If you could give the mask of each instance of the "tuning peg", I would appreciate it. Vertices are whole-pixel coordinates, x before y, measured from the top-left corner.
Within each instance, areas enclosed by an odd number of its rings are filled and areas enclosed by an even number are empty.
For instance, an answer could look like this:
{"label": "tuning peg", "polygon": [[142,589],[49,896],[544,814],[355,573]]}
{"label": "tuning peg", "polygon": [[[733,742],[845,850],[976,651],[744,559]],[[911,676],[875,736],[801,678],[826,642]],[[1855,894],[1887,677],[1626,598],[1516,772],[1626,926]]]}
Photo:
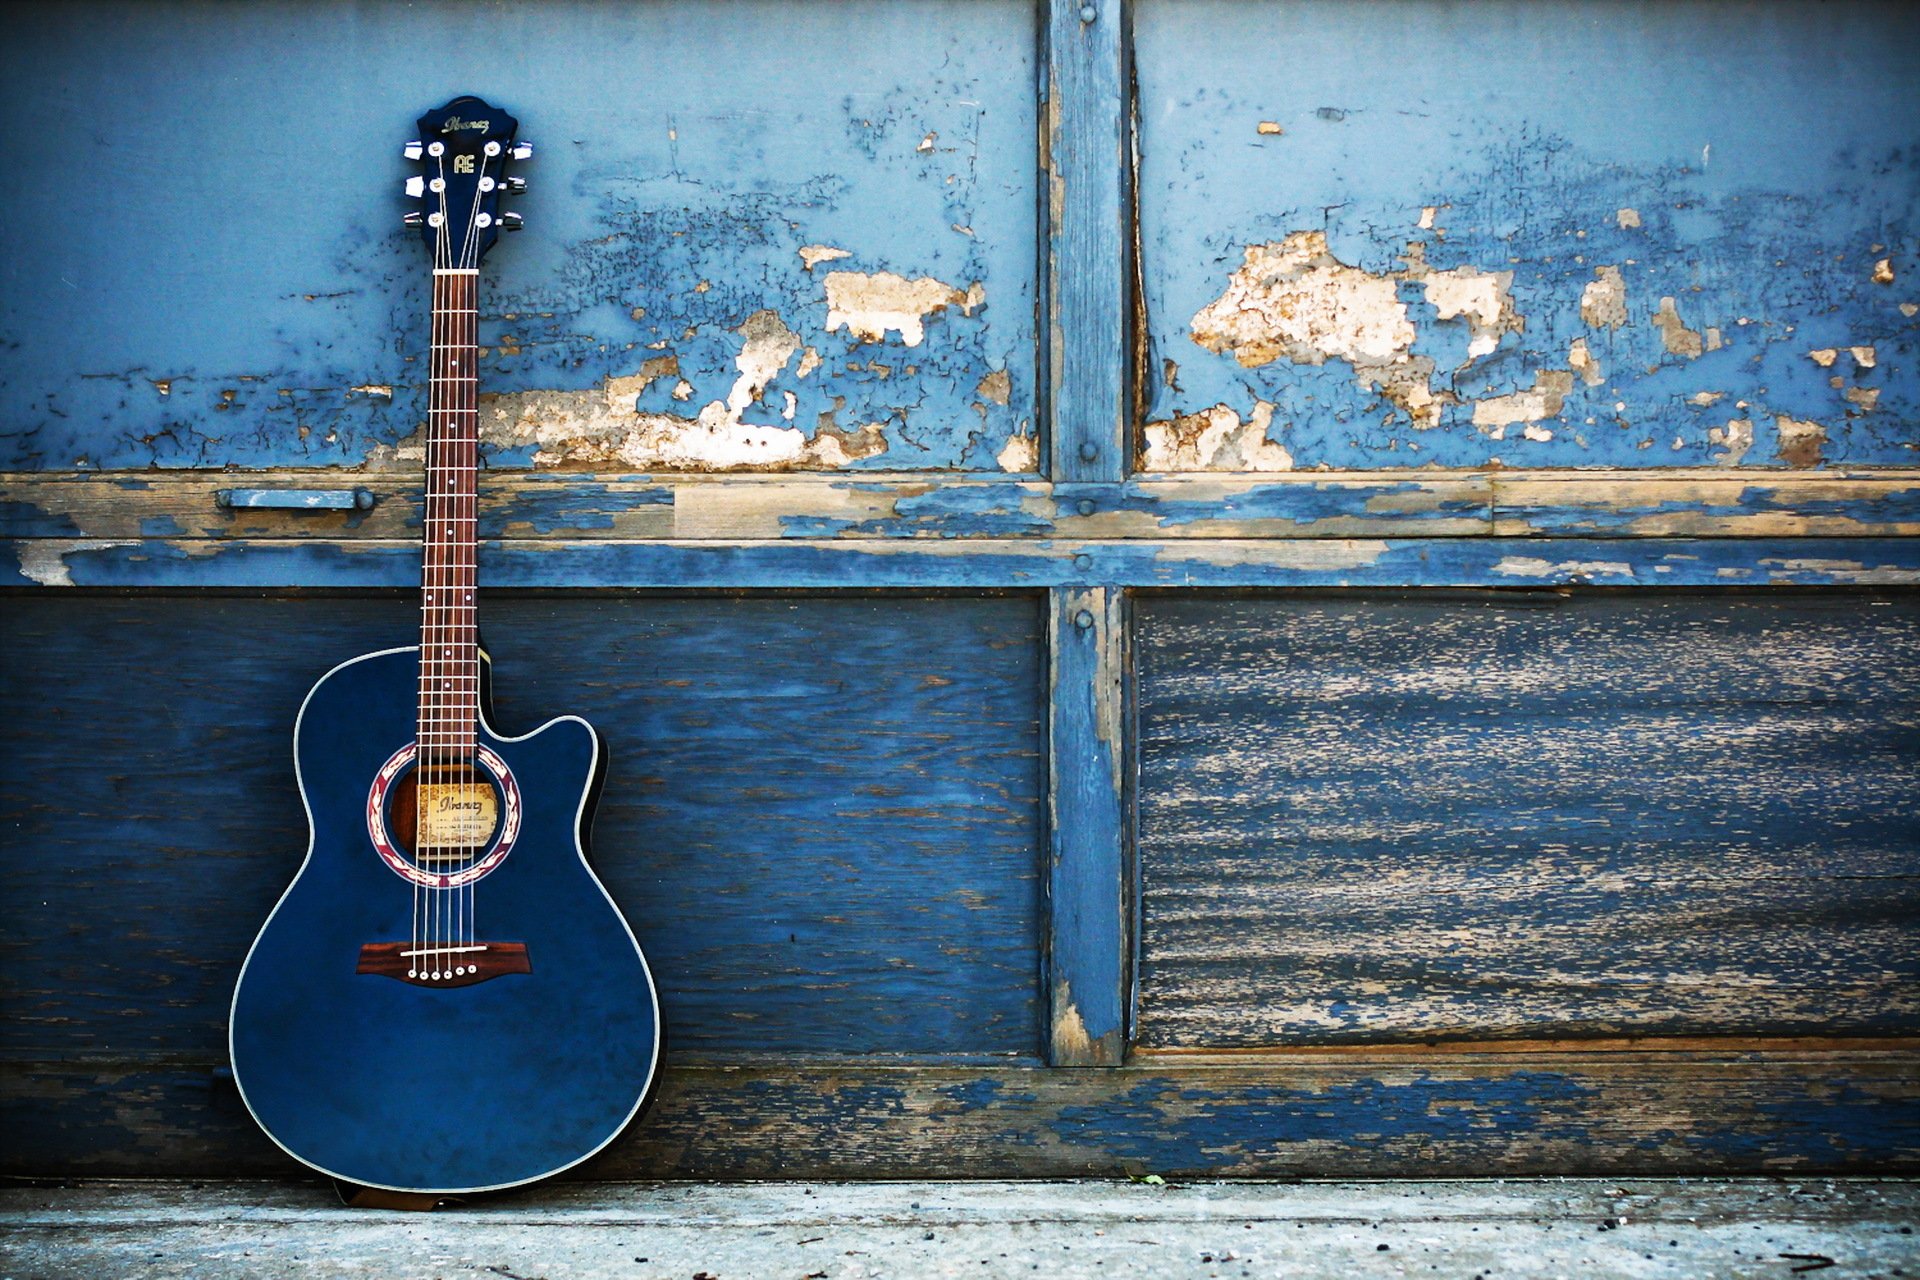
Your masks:
{"label": "tuning peg", "polygon": [[404,185],[405,194],[412,198],[422,198],[425,193],[425,178],[420,176],[415,176],[407,178]]}
{"label": "tuning peg", "polygon": [[419,211],[408,211],[403,216],[403,225],[409,228],[419,228],[425,226],[425,215]]}
{"label": "tuning peg", "polygon": [[512,232],[524,229],[524,220],[518,212],[502,212],[499,217],[499,222],[502,230]]}
{"label": "tuning peg", "polygon": [[424,144],[418,140],[413,140],[406,143],[403,148],[403,156],[409,160],[421,160],[424,156]]}
{"label": "tuning peg", "polygon": [[531,159],[534,153],[532,143],[525,141],[518,141],[513,144],[508,153],[510,158],[516,161],[523,161]]}
{"label": "tuning peg", "polygon": [[501,180],[499,187],[503,194],[514,196],[525,194],[527,190],[527,183],[525,179],[517,176],[510,176]]}

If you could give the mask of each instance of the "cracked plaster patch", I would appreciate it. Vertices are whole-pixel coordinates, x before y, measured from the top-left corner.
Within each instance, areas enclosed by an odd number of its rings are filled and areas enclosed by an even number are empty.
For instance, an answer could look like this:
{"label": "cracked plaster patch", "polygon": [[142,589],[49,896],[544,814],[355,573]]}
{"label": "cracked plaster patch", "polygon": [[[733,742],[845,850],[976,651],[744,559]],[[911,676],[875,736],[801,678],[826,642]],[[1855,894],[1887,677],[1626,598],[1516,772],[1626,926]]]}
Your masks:
{"label": "cracked plaster patch", "polygon": [[1586,386],[1597,386],[1605,380],[1597,359],[1592,355],[1585,338],[1575,338],[1570,345],[1568,355],[1568,363],[1572,371],[1578,374]]}
{"label": "cracked plaster patch", "polygon": [[1232,470],[1254,472],[1290,471],[1294,464],[1290,452],[1267,437],[1275,406],[1269,402],[1256,400],[1251,415],[1243,422],[1238,413],[1224,403],[1167,421],[1147,423],[1143,430],[1147,448],[1141,465],[1148,471]]}
{"label": "cracked plaster patch", "polygon": [[1027,473],[1038,471],[1038,460],[1037,437],[1025,434],[1015,434],[1010,436],[1006,444],[996,457],[996,463],[1003,472]]}
{"label": "cracked plaster patch", "polygon": [[1580,314],[1583,322],[1592,328],[1620,329],[1627,321],[1625,280],[1618,266],[1604,265],[1593,268],[1594,279],[1585,285],[1580,302]]}
{"label": "cracked plaster patch", "polygon": [[[635,399],[652,381],[679,374],[677,358],[669,354],[648,359],[635,374],[607,379],[600,387],[581,391],[533,391],[480,396],[479,428],[482,441],[498,449],[533,448],[536,468],[606,467],[708,471],[833,469],[886,451],[883,422],[871,422],[851,431],[838,430],[827,415],[811,438],[796,427],[746,422],[743,415],[761,400],[769,383],[785,369],[802,347],[798,337],[774,311],[755,311],[736,331],[744,341],[735,361],[737,376],[725,400],[709,401],[694,417],[637,411]],[[370,453],[369,466],[416,465],[424,454],[424,427],[406,442]],[[693,388],[680,379],[673,390],[676,399],[690,398]]]}
{"label": "cracked plaster patch", "polygon": [[1709,443],[1719,448],[1719,452],[1713,455],[1712,460],[1717,464],[1731,467],[1739,465],[1753,445],[1754,425],[1750,419],[1729,419],[1724,427],[1710,428],[1708,434]]}
{"label": "cracked plaster patch", "polygon": [[[1473,411],[1473,424],[1492,439],[1503,439],[1507,427],[1517,424],[1532,423],[1556,416],[1562,411],[1565,397],[1573,391],[1573,373],[1568,370],[1544,370],[1536,373],[1533,386],[1529,389],[1476,402]],[[1523,432],[1526,438],[1538,440],[1542,436],[1537,432]]]}
{"label": "cracked plaster patch", "polygon": [[802,261],[804,269],[810,272],[821,262],[844,259],[852,256],[850,251],[826,245],[816,244],[799,247],[797,253]]}
{"label": "cracked plaster patch", "polygon": [[1443,271],[1422,271],[1424,260],[1420,255],[1410,255],[1408,278],[1419,280],[1439,319],[1465,318],[1469,325],[1468,363],[1495,351],[1502,333],[1522,331],[1524,323],[1515,310],[1511,295],[1513,271],[1485,272],[1466,266]]}
{"label": "cracked plaster patch", "polygon": [[905,346],[917,346],[924,340],[926,320],[950,307],[958,307],[966,316],[986,302],[984,289],[977,281],[963,291],[929,276],[910,280],[890,272],[866,273],[833,270],[824,278],[828,311],[826,330],[831,333],[844,328],[860,342],[881,342],[889,331],[898,332]]}
{"label": "cracked plaster patch", "polygon": [[1662,297],[1652,322],[1661,332],[1663,344],[1668,352],[1689,359],[1697,359],[1707,350],[1717,349],[1721,345],[1718,330],[1709,330],[1705,339],[1700,332],[1686,326],[1679,315],[1675,297]]}
{"label": "cracked plaster patch", "polygon": [[1828,439],[1827,427],[1817,421],[1793,419],[1784,415],[1776,415],[1775,426],[1778,437],[1776,452],[1780,460],[1790,467],[1803,468],[1819,467],[1823,462],[1823,451]]}
{"label": "cracked plaster patch", "polygon": [[1294,232],[1281,242],[1250,245],[1245,249],[1242,266],[1231,274],[1224,293],[1193,316],[1191,338],[1206,350],[1231,355],[1244,367],[1257,367],[1281,359],[1317,366],[1335,358],[1351,364],[1361,386],[1375,389],[1408,413],[1415,428],[1436,427],[1445,398],[1432,391],[1433,360],[1409,353],[1416,334],[1393,276],[1376,274],[1341,262],[1331,254],[1323,231]]}

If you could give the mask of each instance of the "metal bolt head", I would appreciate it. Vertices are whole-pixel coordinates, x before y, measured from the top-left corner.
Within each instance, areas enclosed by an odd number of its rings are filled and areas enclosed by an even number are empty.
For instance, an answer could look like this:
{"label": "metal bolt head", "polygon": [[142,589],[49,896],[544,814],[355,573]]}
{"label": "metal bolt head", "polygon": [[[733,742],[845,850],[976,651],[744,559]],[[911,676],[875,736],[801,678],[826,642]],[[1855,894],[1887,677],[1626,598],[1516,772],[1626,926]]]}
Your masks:
{"label": "metal bolt head", "polygon": [[1093,442],[1089,441],[1081,444],[1079,448],[1079,455],[1083,460],[1092,461],[1098,457],[1098,447]]}
{"label": "metal bolt head", "polygon": [[1081,570],[1086,570],[1091,568],[1093,563],[1093,557],[1085,552],[1077,554],[1074,558],[1074,566]]}
{"label": "metal bolt head", "polygon": [[1084,631],[1092,628],[1095,620],[1091,612],[1083,609],[1075,615],[1074,623],[1077,628]]}
{"label": "metal bolt head", "polygon": [[1091,23],[1095,21],[1097,16],[1097,8],[1092,4],[1086,4],[1081,7],[1079,12],[1080,20],[1084,23]]}
{"label": "metal bolt head", "polygon": [[1089,498],[1082,498],[1077,502],[1076,507],[1079,514],[1083,516],[1089,516],[1094,513],[1096,506],[1095,502]]}

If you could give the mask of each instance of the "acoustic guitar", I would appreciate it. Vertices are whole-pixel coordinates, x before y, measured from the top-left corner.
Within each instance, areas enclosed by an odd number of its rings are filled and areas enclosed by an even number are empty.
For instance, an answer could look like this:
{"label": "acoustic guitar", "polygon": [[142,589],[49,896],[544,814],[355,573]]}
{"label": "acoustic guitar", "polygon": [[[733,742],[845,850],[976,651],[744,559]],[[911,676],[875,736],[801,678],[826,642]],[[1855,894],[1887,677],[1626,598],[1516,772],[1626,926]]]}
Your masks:
{"label": "acoustic guitar", "polygon": [[477,310],[479,263],[517,216],[499,212],[499,196],[525,188],[504,169],[530,154],[511,115],[470,96],[426,114],[406,152],[423,170],[406,185],[431,258],[430,383],[420,644],[358,656],[326,673],[305,698],[294,729],[295,766],[312,833],[307,858],[254,941],[237,982],[230,1018],[230,1057],[244,1103],[268,1135],[297,1160],[348,1183],[409,1193],[477,1192],[525,1184],[573,1166],[606,1146],[640,1110],[657,1068],[658,1003],[647,963],[629,927],[586,861],[585,845],[605,759],[599,735],[580,717],[562,716],[521,737],[502,737],[489,720],[490,665],[476,634]]}

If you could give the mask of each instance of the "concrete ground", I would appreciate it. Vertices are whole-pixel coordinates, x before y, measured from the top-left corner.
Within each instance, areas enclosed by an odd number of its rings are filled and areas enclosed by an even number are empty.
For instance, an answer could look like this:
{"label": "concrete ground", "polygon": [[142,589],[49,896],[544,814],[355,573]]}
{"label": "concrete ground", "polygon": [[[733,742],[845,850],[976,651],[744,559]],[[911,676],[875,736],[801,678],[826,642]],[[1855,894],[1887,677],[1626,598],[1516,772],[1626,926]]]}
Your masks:
{"label": "concrete ground", "polygon": [[1575,1277],[1920,1277],[1920,1181],[1811,1179],[1563,1180],[1367,1183],[1150,1183],[574,1184],[554,1186],[425,1214],[343,1208],[323,1184],[125,1182],[0,1188],[0,1276],[21,1280],[45,1277],[261,1278],[290,1277],[466,1278],[478,1280],[840,1280],[852,1277]]}

